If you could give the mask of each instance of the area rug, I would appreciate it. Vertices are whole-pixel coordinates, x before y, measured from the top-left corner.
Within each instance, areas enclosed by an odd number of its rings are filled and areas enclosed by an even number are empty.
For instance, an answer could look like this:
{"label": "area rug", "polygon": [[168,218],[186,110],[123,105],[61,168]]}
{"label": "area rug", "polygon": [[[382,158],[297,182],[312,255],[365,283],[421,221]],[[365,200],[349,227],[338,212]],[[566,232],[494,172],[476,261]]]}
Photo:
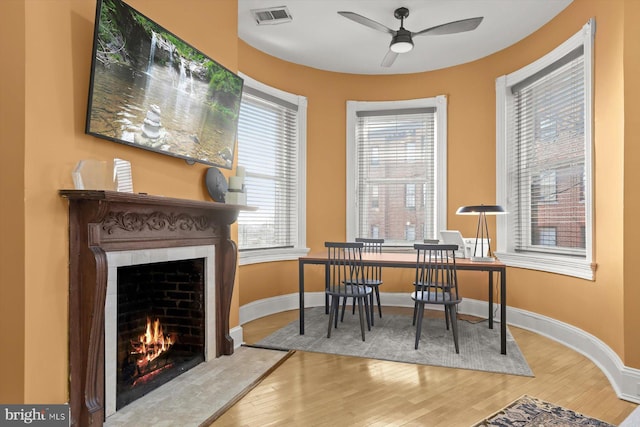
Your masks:
{"label": "area rug", "polygon": [[383,318],[376,317],[375,324],[370,331],[366,331],[366,342],[361,340],[358,314],[345,314],[344,322],[339,322],[337,330],[333,328],[331,338],[327,338],[328,316],[324,311],[324,307],[305,308],[305,335],[299,335],[299,322],[296,320],[255,344],[259,347],[316,352],[418,364],[468,369],[525,376],[534,376],[511,333],[507,333],[507,355],[500,354],[500,333],[499,324],[490,330],[486,322],[474,323],[458,320],[460,353],[456,354],[451,330],[446,330],[444,318],[429,318],[425,316],[419,348],[414,350],[415,330],[410,315],[388,314],[383,313]]}
{"label": "area rug", "polygon": [[537,427],[541,426],[548,427],[560,426],[565,427],[591,426],[604,427],[614,427],[614,426],[600,420],[588,417],[579,413],[532,397],[524,395],[506,407],[490,417],[474,425],[473,427],[487,427],[491,426],[500,427]]}

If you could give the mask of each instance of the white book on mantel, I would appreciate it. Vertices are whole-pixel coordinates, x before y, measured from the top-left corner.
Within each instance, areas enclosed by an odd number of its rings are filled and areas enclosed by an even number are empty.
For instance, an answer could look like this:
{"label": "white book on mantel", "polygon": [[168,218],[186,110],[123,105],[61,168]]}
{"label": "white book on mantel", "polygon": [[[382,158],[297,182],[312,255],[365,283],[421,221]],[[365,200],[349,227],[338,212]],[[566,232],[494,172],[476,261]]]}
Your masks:
{"label": "white book on mantel", "polygon": [[133,187],[131,170],[131,166],[130,162],[122,159],[114,158],[114,180],[116,183],[116,190],[120,192],[124,192],[133,193]]}

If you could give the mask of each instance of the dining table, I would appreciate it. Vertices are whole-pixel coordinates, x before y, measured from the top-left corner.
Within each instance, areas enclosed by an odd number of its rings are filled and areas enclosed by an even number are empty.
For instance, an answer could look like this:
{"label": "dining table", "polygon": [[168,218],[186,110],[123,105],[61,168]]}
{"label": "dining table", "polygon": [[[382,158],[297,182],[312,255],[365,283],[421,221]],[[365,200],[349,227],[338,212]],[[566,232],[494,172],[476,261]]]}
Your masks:
{"label": "dining table", "polygon": [[[463,271],[479,271],[488,273],[488,327],[493,330],[494,324],[493,314],[494,300],[494,275],[499,275],[500,343],[500,354],[506,354],[507,331],[507,314],[506,310],[507,302],[506,264],[496,259],[479,261],[466,258],[456,258],[456,269]],[[386,252],[380,253],[362,253],[362,261],[364,266],[379,266],[383,268],[405,268],[416,269],[417,259],[415,252]],[[328,253],[324,251],[307,254],[299,258],[299,320],[300,334],[304,336],[305,330],[304,308],[305,286],[304,279],[305,265],[325,265],[325,276],[328,280],[329,270]]]}

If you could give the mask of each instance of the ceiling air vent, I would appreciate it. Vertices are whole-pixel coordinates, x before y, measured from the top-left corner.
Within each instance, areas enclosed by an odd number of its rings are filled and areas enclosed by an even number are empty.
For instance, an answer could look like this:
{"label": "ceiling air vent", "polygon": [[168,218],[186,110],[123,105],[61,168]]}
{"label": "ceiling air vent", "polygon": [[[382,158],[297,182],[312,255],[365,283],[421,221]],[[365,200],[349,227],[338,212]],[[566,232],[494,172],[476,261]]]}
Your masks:
{"label": "ceiling air vent", "polygon": [[252,9],[251,12],[253,14],[254,18],[259,25],[268,25],[284,23],[292,21],[292,17],[288,10],[286,6],[275,7],[262,9]]}

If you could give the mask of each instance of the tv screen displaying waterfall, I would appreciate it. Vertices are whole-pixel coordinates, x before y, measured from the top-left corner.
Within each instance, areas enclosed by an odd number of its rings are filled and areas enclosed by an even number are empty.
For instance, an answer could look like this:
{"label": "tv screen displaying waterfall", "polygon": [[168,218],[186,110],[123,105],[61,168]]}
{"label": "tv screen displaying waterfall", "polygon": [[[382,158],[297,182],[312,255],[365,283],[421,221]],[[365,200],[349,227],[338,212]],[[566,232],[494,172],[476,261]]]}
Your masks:
{"label": "tv screen displaying waterfall", "polygon": [[86,130],[88,134],[136,147],[184,159],[189,163],[196,162],[231,169],[234,153],[243,82],[241,78],[212,59],[120,0],[98,0],[97,4]]}

